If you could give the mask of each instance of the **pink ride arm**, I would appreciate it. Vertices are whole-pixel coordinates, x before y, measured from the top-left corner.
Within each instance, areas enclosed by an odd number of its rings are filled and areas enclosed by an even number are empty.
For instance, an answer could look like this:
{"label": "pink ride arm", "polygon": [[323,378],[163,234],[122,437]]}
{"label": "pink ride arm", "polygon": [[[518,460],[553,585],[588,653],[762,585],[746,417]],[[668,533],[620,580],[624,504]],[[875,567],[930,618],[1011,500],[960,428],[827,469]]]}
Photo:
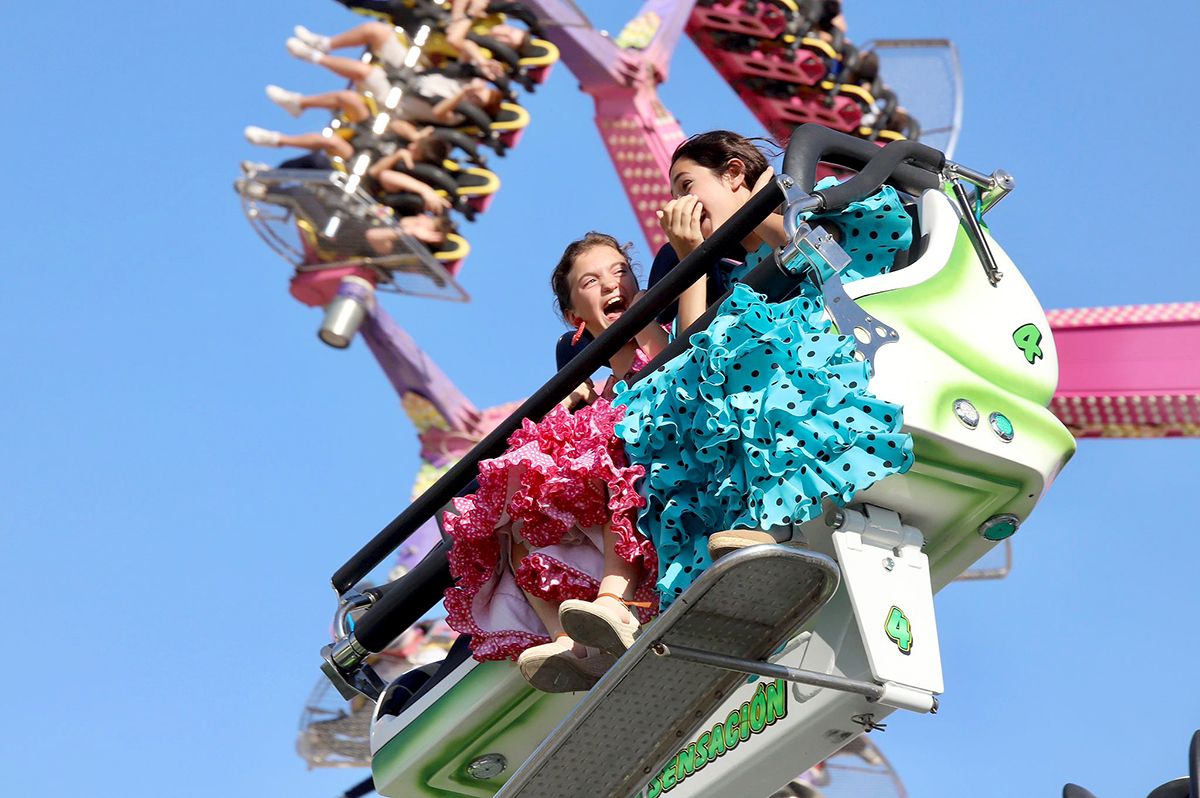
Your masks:
{"label": "pink ride arm", "polygon": [[454,430],[466,431],[473,430],[479,416],[477,409],[437,365],[387,313],[375,302],[362,329],[363,338],[400,398],[412,391],[428,399]]}
{"label": "pink ride arm", "polygon": [[[833,96],[819,85],[828,78],[831,61],[820,43],[804,40],[789,47],[781,46],[788,18],[778,6],[767,2],[749,4],[742,0],[717,0],[712,4],[694,9],[687,26],[688,35],[748,108],[777,139],[784,142],[795,127],[807,123],[816,123],[847,133],[858,133],[863,119],[863,108],[849,96]],[[756,38],[765,43],[748,52],[736,52],[722,45],[723,37],[732,33]],[[790,91],[773,96],[761,91],[764,81],[772,83],[778,88],[789,87]]]}
{"label": "pink ride arm", "polygon": [[1091,308],[1047,311],[1059,356],[1060,384],[1050,407],[1077,437],[1200,437],[1200,303]]}
{"label": "pink ride arm", "polygon": [[596,108],[595,122],[652,251],[667,242],[658,225],[655,213],[670,197],[668,175],[671,155],[684,136],[679,124],[657,97],[657,85],[667,77],[669,61],[695,3],[670,0],[648,0],[639,13],[640,21],[655,28],[653,36],[644,49],[622,48],[587,24],[572,6],[559,0],[526,0],[525,5],[542,19],[549,39],[559,48],[563,60],[581,84],[582,90],[594,97]]}

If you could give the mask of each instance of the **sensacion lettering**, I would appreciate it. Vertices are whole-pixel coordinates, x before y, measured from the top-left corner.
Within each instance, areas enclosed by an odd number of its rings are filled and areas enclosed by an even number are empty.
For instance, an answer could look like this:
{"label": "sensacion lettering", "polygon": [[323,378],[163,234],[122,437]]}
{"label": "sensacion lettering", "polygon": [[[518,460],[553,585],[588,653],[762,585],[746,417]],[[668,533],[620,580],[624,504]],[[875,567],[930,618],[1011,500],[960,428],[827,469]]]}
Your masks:
{"label": "sensacion lettering", "polygon": [[759,683],[753,697],[734,710],[722,721],[700,734],[698,738],[680,750],[646,788],[645,798],[656,798],[672,790],[687,778],[699,772],[708,765],[786,716],[787,710],[787,693],[785,680],[778,679],[769,683]]}

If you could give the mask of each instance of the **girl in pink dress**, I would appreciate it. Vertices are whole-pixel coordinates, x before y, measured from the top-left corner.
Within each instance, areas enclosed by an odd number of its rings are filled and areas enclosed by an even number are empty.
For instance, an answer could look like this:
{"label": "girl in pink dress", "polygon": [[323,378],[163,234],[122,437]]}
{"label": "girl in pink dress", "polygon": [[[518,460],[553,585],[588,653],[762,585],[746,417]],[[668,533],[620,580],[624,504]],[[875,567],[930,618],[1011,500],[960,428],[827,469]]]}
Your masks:
{"label": "girl in pink dress", "polygon": [[[445,601],[450,626],[469,635],[476,660],[516,659],[525,678],[541,691],[562,692],[588,689],[614,661],[610,655],[578,643],[565,633],[558,612],[564,601],[580,611],[597,613],[627,637],[657,609],[657,563],[653,546],[636,528],[637,510],[646,505],[634,486],[645,473],[641,466],[630,466],[614,429],[625,408],[610,405],[613,386],[639,369],[668,343],[664,331],[652,323],[608,362],[615,375],[598,387],[588,381],[537,424],[528,420],[511,437],[505,455],[479,463],[479,491],[454,501],[455,513],[446,513],[445,528],[454,542],[448,559],[457,584],[447,591]],[[568,246],[550,279],[561,314],[570,325],[597,336],[633,304],[639,289],[625,248],[609,235],[593,232]]]}

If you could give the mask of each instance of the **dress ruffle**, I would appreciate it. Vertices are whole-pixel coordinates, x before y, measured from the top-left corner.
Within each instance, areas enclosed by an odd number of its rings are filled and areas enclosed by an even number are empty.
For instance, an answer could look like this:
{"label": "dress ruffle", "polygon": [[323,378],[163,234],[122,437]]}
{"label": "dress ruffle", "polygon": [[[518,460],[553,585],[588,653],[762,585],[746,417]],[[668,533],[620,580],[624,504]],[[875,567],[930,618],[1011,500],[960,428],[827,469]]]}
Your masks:
{"label": "dress ruffle", "polygon": [[516,583],[527,593],[550,603],[557,604],[569,599],[589,600],[594,599],[599,589],[599,581],[585,573],[543,553],[533,553],[524,558],[515,573]]}
{"label": "dress ruffle", "polygon": [[[852,260],[839,274],[843,283],[878,275],[889,271],[898,251],[906,250],[912,245],[912,218],[906,213],[896,190],[890,186],[885,187],[867,198],[855,201],[833,213],[804,214],[804,218],[815,226],[829,221],[841,228],[841,245]],[[826,177],[815,186],[815,190],[831,187],[839,182],[836,178]]]}
{"label": "dress ruffle", "polygon": [[707,535],[727,528],[764,529],[816,518],[826,497],[844,505],[858,492],[888,475],[905,471],[912,463],[911,438],[901,432],[901,409],[868,393],[868,366],[854,359],[855,344],[848,336],[835,335],[823,316],[819,297],[805,296],[774,304],[742,284],[737,284],[707,329],[691,338],[692,347],[615,398],[629,409],[617,428],[631,461],[650,467],[643,489],[649,502],[638,523],[656,547],[660,564],[659,587],[665,607],[711,563],[707,553]]}
{"label": "dress ruffle", "polygon": [[[825,497],[841,505],[885,476],[906,471],[912,464],[911,436],[901,433],[902,409],[868,393],[868,366],[854,359],[855,341],[832,332],[818,287],[806,281],[795,299],[774,304],[738,283],[707,330],[690,338],[692,347],[631,388],[620,385],[614,401],[630,408],[616,431],[625,440],[630,460],[649,468],[642,489],[649,502],[638,523],[655,545],[660,563],[658,587],[665,607],[711,564],[707,551],[707,536],[722,529],[762,529],[807,521],[819,515]],[[840,274],[843,283],[888,272],[898,251],[911,246],[913,224],[894,189],[888,187],[833,214],[805,216],[812,224],[836,224],[851,262]],[[734,281],[771,253],[766,245],[730,275]],[[838,182],[828,178],[816,187],[825,188]]]}
{"label": "dress ruffle", "polygon": [[[913,239],[912,220],[894,188],[886,186],[868,198],[855,201],[833,213],[803,213],[802,218],[814,226],[837,229],[842,247],[850,257],[850,263],[838,274],[843,283],[880,275],[891,270],[897,252],[910,249]],[[730,280],[738,281],[773,252],[771,247],[764,243],[758,250],[748,255],[745,262],[731,269]],[[814,189],[819,190],[838,184],[838,179],[827,177],[818,182]],[[818,297],[820,292],[810,283],[805,283],[800,287],[807,297]]]}
{"label": "dress ruffle", "polygon": [[[657,563],[653,547],[634,526],[635,512],[646,504],[635,488],[645,469],[628,464],[622,442],[614,435],[614,426],[625,410],[602,399],[573,413],[558,406],[538,424],[527,420],[510,438],[506,454],[480,463],[476,493],[454,500],[455,512],[445,514],[445,530],[454,542],[449,555],[451,572],[458,583],[446,592],[447,622],[458,631],[472,635],[472,649],[477,660],[514,658],[530,645],[549,641],[544,629],[525,601],[523,591],[555,604],[568,598],[595,599],[602,570],[603,529],[607,525],[617,537],[616,551],[623,559],[640,565],[645,576],[634,598],[653,596]],[[514,538],[530,551],[514,572],[509,565],[509,552]]]}

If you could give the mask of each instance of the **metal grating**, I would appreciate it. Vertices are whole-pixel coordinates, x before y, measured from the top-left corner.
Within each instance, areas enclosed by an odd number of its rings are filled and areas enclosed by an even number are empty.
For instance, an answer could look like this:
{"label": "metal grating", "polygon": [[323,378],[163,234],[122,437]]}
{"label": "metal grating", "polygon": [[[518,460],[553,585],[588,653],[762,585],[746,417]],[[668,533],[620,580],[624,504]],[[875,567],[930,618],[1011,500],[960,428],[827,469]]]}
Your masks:
{"label": "metal grating", "polygon": [[300,274],[356,267],[372,272],[377,290],[454,301],[468,301],[468,295],[425,245],[403,232],[396,218],[364,191],[355,178],[335,171],[282,169],[255,171],[235,183],[248,221],[259,236]]}
{"label": "metal grating", "polygon": [[807,550],[779,545],[753,547],[724,557],[699,578],[637,641],[498,793],[497,798],[535,798],[566,795],[605,797],[632,794],[677,751],[680,743],[699,728],[730,692],[745,682],[745,675],[656,655],[651,648],[657,643],[684,645],[760,660],[797,632],[833,595],[840,576],[833,559]]}

